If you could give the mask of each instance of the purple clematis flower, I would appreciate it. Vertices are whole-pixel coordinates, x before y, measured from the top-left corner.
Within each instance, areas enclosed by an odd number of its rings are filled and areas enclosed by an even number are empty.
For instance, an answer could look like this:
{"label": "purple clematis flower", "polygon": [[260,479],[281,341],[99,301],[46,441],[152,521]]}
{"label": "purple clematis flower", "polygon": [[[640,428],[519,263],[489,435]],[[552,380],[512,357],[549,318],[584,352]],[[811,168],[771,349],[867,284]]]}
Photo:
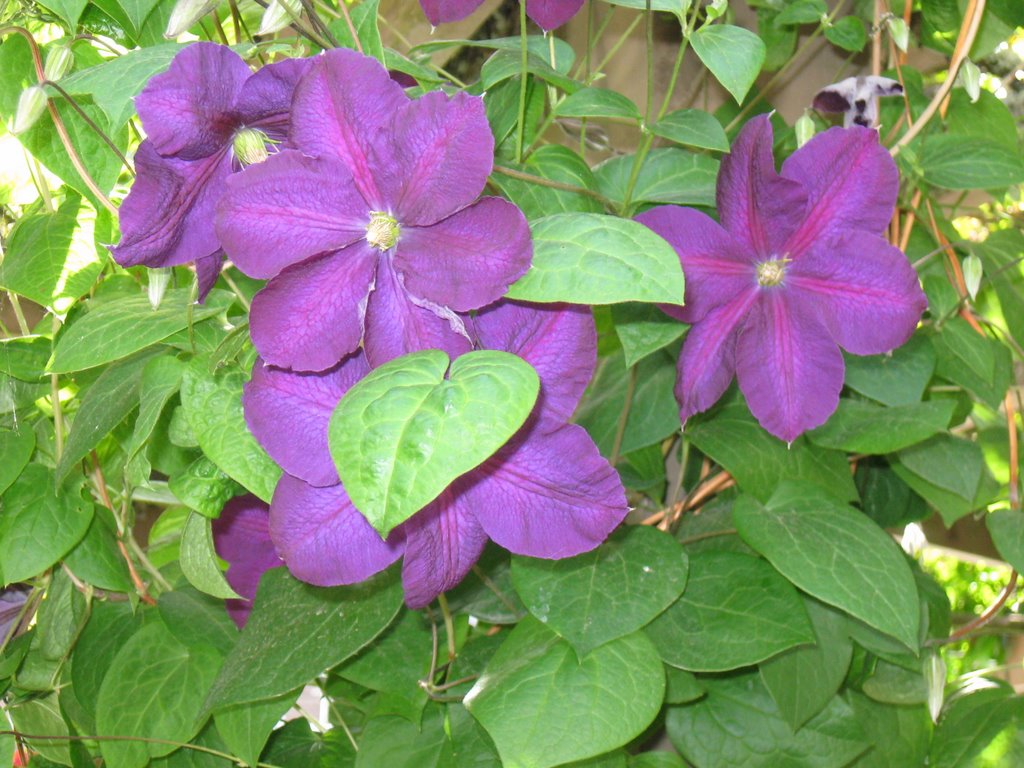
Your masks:
{"label": "purple clematis flower", "polygon": [[8,635],[13,631],[14,625],[19,618],[28,596],[28,590],[20,585],[15,584],[0,590],[0,645],[8,639]]}
{"label": "purple clematis flower", "polygon": [[269,508],[267,504],[254,496],[249,494],[230,499],[225,505],[220,515],[212,524],[214,545],[217,555],[229,563],[226,578],[229,584],[242,599],[226,599],[227,611],[240,630],[247,622],[262,574],[269,569],[283,565],[269,536]]}
{"label": "purple clematis flower", "polygon": [[[544,30],[549,31],[561,26],[574,16],[582,7],[584,0],[525,0],[527,15]],[[484,0],[419,0],[427,18],[433,26],[460,20],[468,16],[482,4]]]}
{"label": "purple clematis flower", "polygon": [[385,542],[351,503],[339,481],[327,448],[328,420],[344,392],[370,369],[359,353],[328,372],[308,375],[257,365],[242,400],[250,429],[286,472],[276,489],[271,508],[270,536],[294,576],[322,587],[359,582],[403,557],[403,580],[406,604],[419,609],[459,582],[478,559],[489,537],[514,553],[557,559],[587,551],[600,544],[627,514],[625,494],[618,477],[581,427],[567,423],[592,374],[596,356],[596,336],[592,318],[587,308],[554,306],[542,308],[503,302],[476,315],[471,330],[478,346],[516,353],[536,368],[541,380],[540,396],[531,417],[510,442],[477,468],[457,479],[440,497],[393,531]]}
{"label": "purple clematis flower", "polygon": [[687,277],[685,307],[663,309],[692,326],[679,359],[676,391],[682,421],[716,403],[735,375],[752,413],[767,431],[788,442],[826,420],[836,408],[845,373],[840,347],[857,356],[884,353],[904,343],[913,332],[927,302],[907,257],[880,235],[891,218],[898,190],[898,171],[874,130],[860,127],[830,129],[817,136],[787,159],[777,174],[772,155],[773,137],[768,115],[748,121],[721,166],[716,195],[721,225],[699,211],[673,206],[656,207],[636,217],[675,246]]}
{"label": "purple clematis flower", "polygon": [[493,141],[481,99],[461,93],[451,98],[435,91],[412,101],[377,61],[341,48],[318,58],[298,87],[294,97],[291,139],[299,151],[284,151],[230,180],[218,214],[218,233],[227,253],[247,275],[271,280],[253,300],[250,335],[267,364],[305,371],[327,370],[363,343],[368,361],[374,366],[411,351],[440,347],[454,357],[472,346],[460,313],[493,303],[528,269],[533,250],[528,227],[520,209],[503,199],[480,196],[493,165]]}
{"label": "purple clematis flower", "polygon": [[218,277],[224,257],[214,229],[215,206],[223,191],[226,178],[242,167],[265,159],[275,143],[286,140],[292,94],[299,78],[308,68],[309,60],[287,60],[266,66],[254,75],[244,61],[227,47],[209,43],[195,43],[177,54],[166,72],[153,78],[134,101],[148,137],[140,146],[135,157],[137,177],[119,212],[122,240],[111,249],[117,262],[123,266],[164,267],[195,262],[202,297],[206,295]]}

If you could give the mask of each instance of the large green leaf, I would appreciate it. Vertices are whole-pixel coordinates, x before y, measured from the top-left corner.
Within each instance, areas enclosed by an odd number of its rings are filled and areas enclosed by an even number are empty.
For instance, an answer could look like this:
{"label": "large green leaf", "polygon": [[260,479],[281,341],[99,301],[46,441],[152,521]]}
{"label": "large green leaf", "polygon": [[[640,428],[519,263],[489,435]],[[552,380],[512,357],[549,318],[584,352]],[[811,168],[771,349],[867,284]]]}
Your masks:
{"label": "large green leaf", "polygon": [[660,302],[679,305],[683,302],[684,280],[679,258],[674,249],[661,237],[638,222],[602,214],[566,213],[553,215],[535,221],[531,224],[534,251],[531,269],[508,290],[508,298],[539,302],[568,302],[582,304],[609,304],[630,301]]}
{"label": "large green leaf", "polygon": [[766,47],[759,37],[751,31],[737,26],[723,24],[703,26],[690,36],[690,43],[694,51],[715,77],[735,99],[737,103],[742,103],[747,93],[760,71],[766,57]]}
{"label": "large green leaf", "polygon": [[44,336],[33,335],[0,340],[0,374],[4,374],[26,382],[38,382],[45,374],[45,367],[51,351],[51,340]]}
{"label": "large green leaf", "polygon": [[978,334],[961,318],[955,317],[944,324],[941,333],[935,334],[932,339],[936,355],[936,374],[966,388],[978,398],[993,408],[999,407],[1012,380],[1013,373],[1010,350],[1007,346],[985,336]]}
{"label": "large green leaf", "polygon": [[1024,160],[1019,153],[994,140],[980,137],[966,137],[954,134],[931,135],[925,139],[920,152],[919,161],[925,181],[936,186],[951,189],[999,188],[1021,183],[1024,179]]}
{"label": "large green leaf", "polygon": [[[511,201],[519,207],[530,221],[561,212],[580,212],[601,213],[603,209],[602,203],[593,197],[580,193],[552,187],[500,173],[494,173],[491,179]],[[558,145],[543,145],[530,154],[525,163],[513,168],[541,178],[586,189],[595,189],[597,185],[594,175],[584,160],[569,148]]]}
{"label": "large green leaf", "polygon": [[947,525],[987,503],[998,489],[986,467],[981,448],[977,443],[947,434],[940,434],[924,442],[900,451],[891,465],[896,475],[916,492],[937,508]]}
{"label": "large green leaf", "polygon": [[710,113],[697,109],[682,109],[670,113],[649,128],[651,133],[683,145],[725,152],[729,151],[729,141],[722,126]]}
{"label": "large green leaf", "polygon": [[351,501],[383,536],[431,502],[455,479],[485,461],[515,433],[529,415],[539,392],[539,379],[531,366],[517,356],[501,351],[476,351],[461,356],[451,363],[443,351],[433,350],[407,355],[380,366],[350,389],[332,414],[329,430],[330,450]]}
{"label": "large green leaf", "polygon": [[1020,259],[1020,255],[1024,250],[1024,233],[1018,230],[999,230],[991,232],[983,243],[971,243],[971,249],[982,261],[985,274],[996,292],[1007,330],[1020,343],[1024,343],[1024,263]]}
{"label": "large green leaf", "polygon": [[808,433],[809,440],[817,445],[859,453],[882,454],[899,450],[923,441],[948,427],[955,407],[954,400],[938,400],[903,406],[881,407],[862,401],[842,398],[837,409],[824,425]]}
{"label": "large green leaf", "polygon": [[615,117],[639,120],[641,116],[639,110],[632,100],[618,92],[603,88],[587,87],[577,91],[560,102],[556,108],[555,114],[561,117]]}
{"label": "large green leaf", "polygon": [[[635,205],[642,202],[713,206],[715,202],[716,184],[719,161],[707,155],[676,148],[659,148],[649,152],[644,161],[632,191],[630,199]],[[600,190],[604,196],[621,205],[625,199],[635,158],[632,154],[610,158],[594,170]]]}
{"label": "large green leaf", "polygon": [[105,508],[96,506],[94,518],[82,540],[65,556],[64,561],[73,574],[85,582],[101,589],[128,593],[133,589],[128,569],[124,558],[118,548],[113,514]]}
{"label": "large green leaf", "polygon": [[924,765],[928,753],[932,727],[931,720],[927,708],[923,706],[895,706],[878,702],[847,688],[844,697],[855,713],[857,720],[872,748],[853,764],[858,768],[901,768]]}
{"label": "large green leaf", "polygon": [[892,538],[860,512],[834,499],[809,483],[788,483],[781,484],[765,506],[750,497],[742,497],[734,506],[733,517],[741,537],[753,548],[762,554],[785,576],[802,590],[857,617],[869,625],[895,638],[912,650],[918,647],[920,613],[916,586],[905,557]]}
{"label": "large green leaf", "polygon": [[276,698],[242,704],[213,713],[217,730],[232,752],[240,757],[250,766],[255,766],[263,749],[274,727],[294,704],[300,691],[293,691]]}
{"label": "large green leaf", "polygon": [[888,355],[864,356],[847,355],[845,360],[846,370],[845,384],[852,389],[885,405],[892,406],[912,405],[919,402],[933,374],[936,362],[934,348],[923,334],[918,334]]}
{"label": "large green leaf", "polygon": [[491,736],[506,768],[543,768],[598,755],[622,745],[643,731],[659,712],[664,693],[664,673],[656,651],[641,631],[604,644],[579,661],[571,645],[531,617],[526,617],[509,635],[465,699],[465,705]]}
{"label": "large green leaf", "polygon": [[980,754],[999,732],[1024,716],[1024,698],[1014,695],[1013,689],[1005,684],[997,684],[980,679],[971,691],[962,691],[947,702],[933,736],[928,764],[932,768],[973,768],[979,764],[976,760]]}
{"label": "large green leaf", "polygon": [[139,394],[139,411],[132,436],[126,449],[126,461],[130,461],[145,445],[156,426],[165,405],[179,389],[185,366],[181,361],[174,357],[162,356],[148,361],[142,373]]}
{"label": "large green leaf", "polygon": [[28,700],[17,706],[7,708],[15,728],[22,733],[36,735],[43,737],[38,739],[26,738],[25,745],[33,752],[37,752],[45,759],[67,766],[73,766],[68,743],[69,726],[61,710],[58,694],[55,692],[43,697]]}
{"label": "large green leaf", "polygon": [[596,647],[641,628],[674,602],[684,590],[687,576],[687,557],[676,540],[672,537],[655,529],[642,526],[628,526],[599,548],[573,558],[554,560],[519,557],[513,558],[512,575],[516,590],[533,615],[571,643],[581,659]]}
{"label": "large green leaf", "polygon": [[1019,572],[1024,571],[1024,515],[1018,510],[999,510],[986,516],[986,523],[993,542],[1001,557]]}
{"label": "large green leaf", "polygon": [[16,430],[0,429],[0,496],[4,493],[18,477],[27,464],[35,448],[36,442],[35,432],[26,424],[21,424]]}
{"label": "large green leaf", "polygon": [[92,606],[89,619],[73,650],[71,680],[77,700],[90,717],[94,718],[101,685],[111,664],[121,648],[125,646],[129,638],[142,627],[144,620],[152,615],[141,612],[133,613],[132,606],[125,602],[95,601]]}

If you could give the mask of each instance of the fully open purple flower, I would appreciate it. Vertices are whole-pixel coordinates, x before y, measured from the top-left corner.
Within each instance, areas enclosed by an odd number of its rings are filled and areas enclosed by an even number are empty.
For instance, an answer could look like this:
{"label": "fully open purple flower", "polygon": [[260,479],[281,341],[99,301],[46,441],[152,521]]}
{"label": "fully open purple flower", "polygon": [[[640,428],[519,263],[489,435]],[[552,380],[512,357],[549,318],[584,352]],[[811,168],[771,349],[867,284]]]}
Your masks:
{"label": "fully open purple flower", "polygon": [[[584,0],[525,0],[527,15],[545,31],[557,28],[573,17],[581,8]],[[420,0],[424,13],[433,26],[460,20],[468,16],[482,4],[484,0]]]}
{"label": "fully open purple flower", "polygon": [[322,374],[301,374],[257,365],[243,397],[247,422],[261,443],[286,471],[277,488],[271,506],[271,537],[292,573],[302,580],[325,586],[359,582],[403,556],[403,580],[407,605],[420,608],[459,582],[477,560],[489,538],[515,553],[548,558],[568,557],[598,546],[627,514],[625,495],[617,475],[581,427],[567,423],[592,374],[596,355],[596,337],[592,318],[586,308],[556,307],[539,308],[503,302],[475,316],[471,330],[478,346],[516,353],[534,366],[542,382],[538,402],[528,421],[507,445],[477,468],[457,479],[440,497],[393,531],[385,542],[351,503],[338,479],[327,448],[328,419],[344,392],[369,369],[358,354]]}
{"label": "fully open purple flower", "polygon": [[735,376],[753,414],[766,430],[787,442],[825,421],[836,408],[845,373],[840,347],[856,355],[882,354],[904,343],[912,334],[927,302],[906,256],[880,236],[891,217],[898,190],[898,170],[873,130],[860,127],[827,129],[788,158],[777,174],[772,155],[773,137],[767,115],[748,121],[721,167],[716,193],[720,224],[696,210],[670,206],[657,207],[636,217],[675,246],[687,277],[685,307],[665,311],[692,325],[680,356],[676,392],[682,420],[713,405]]}
{"label": "fully open purple flower", "polygon": [[218,212],[218,232],[227,253],[246,274],[271,281],[253,300],[250,334],[266,363],[298,370],[326,370],[364,343],[366,356],[373,366],[410,351],[440,347],[455,357],[471,347],[467,332],[458,314],[493,303],[528,269],[532,251],[528,226],[520,210],[506,200],[488,197],[478,199],[493,165],[493,142],[481,99],[461,93],[451,98],[437,91],[412,101],[377,61],[348,50],[331,50],[317,60],[295,91],[291,138],[298,151],[285,151],[231,179]]}
{"label": "fully open purple flower", "polygon": [[215,206],[223,191],[226,179],[241,167],[264,159],[275,142],[285,141],[288,131],[288,112],[295,84],[308,66],[308,60],[287,60],[266,66],[254,75],[244,61],[227,47],[209,43],[195,43],[177,54],[166,72],[153,78],[134,101],[148,138],[140,145],[135,157],[137,178],[119,210],[121,241],[111,249],[118,264],[163,267],[195,262],[202,296],[206,294],[218,276],[223,257],[214,227]]}
{"label": "fully open purple flower", "polygon": [[248,619],[261,576],[267,570],[282,565],[281,559],[277,556],[269,534],[269,506],[251,494],[230,499],[225,505],[220,515],[212,524],[214,545],[218,556],[228,562],[229,567],[225,575],[229,584],[242,599],[227,599],[226,604],[228,613],[239,628],[243,627]]}

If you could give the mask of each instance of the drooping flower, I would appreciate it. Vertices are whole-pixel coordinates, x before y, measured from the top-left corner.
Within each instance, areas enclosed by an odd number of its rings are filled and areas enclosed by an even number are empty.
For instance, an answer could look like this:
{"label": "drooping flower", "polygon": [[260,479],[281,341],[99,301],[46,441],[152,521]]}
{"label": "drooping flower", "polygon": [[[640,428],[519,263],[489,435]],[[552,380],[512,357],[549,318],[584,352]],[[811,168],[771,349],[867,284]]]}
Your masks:
{"label": "drooping flower", "polygon": [[[582,7],[584,0],[525,0],[527,15],[544,30],[549,31],[561,26],[574,16]],[[467,17],[482,4],[484,0],[419,0],[427,18],[433,26],[460,20]]]}
{"label": "drooping flower", "polygon": [[596,336],[591,315],[585,308],[556,306],[541,308],[505,302],[477,314],[470,329],[478,347],[517,353],[536,369],[542,386],[532,415],[510,442],[480,466],[457,479],[437,499],[390,533],[385,542],[351,503],[338,479],[327,448],[328,419],[345,391],[369,370],[365,361],[358,353],[324,374],[303,374],[257,365],[242,400],[250,429],[285,471],[271,504],[271,538],[294,576],[322,586],[359,582],[403,556],[404,596],[409,607],[420,608],[460,582],[479,557],[489,537],[514,553],[547,558],[563,558],[597,547],[622,520],[628,509],[619,478],[581,427],[567,423],[592,374],[596,357]]}
{"label": "drooping flower", "polygon": [[261,160],[288,136],[289,108],[295,84],[310,62],[294,58],[271,64],[253,74],[243,60],[229,48],[211,43],[194,43],[177,54],[166,72],[153,78],[134,101],[148,138],[140,145],[135,157],[137,178],[119,210],[121,241],[111,249],[116,261],[123,266],[165,267],[194,262],[199,277],[200,295],[204,297],[218,277],[223,257],[214,227],[215,206],[222,193],[226,179],[241,168]]}
{"label": "drooping flower", "polygon": [[716,403],[735,375],[752,413],[766,430],[787,442],[825,421],[836,408],[845,373],[840,347],[857,356],[884,353],[904,343],[911,335],[927,303],[916,275],[904,254],[880,236],[891,218],[898,190],[897,168],[871,128],[832,128],[815,137],[787,159],[777,174],[772,154],[773,136],[768,116],[759,116],[746,124],[721,167],[716,196],[721,225],[699,211],[673,206],[656,207],[636,217],[675,246],[687,277],[685,307],[663,309],[691,326],[679,359],[676,391],[682,421]]}
{"label": "drooping flower", "polygon": [[253,495],[248,494],[233,498],[226,503],[220,515],[212,524],[214,547],[219,557],[228,562],[229,567],[225,575],[228,583],[242,599],[226,599],[227,611],[238,627],[242,628],[247,621],[261,576],[265,571],[283,564],[276,553],[269,534],[269,506]]}
{"label": "drooping flower", "polygon": [[501,198],[480,197],[493,163],[493,141],[481,99],[461,93],[453,97],[435,91],[412,101],[377,61],[349,50],[335,49],[318,58],[295,92],[291,138],[298,151],[284,151],[230,180],[218,214],[218,233],[229,256],[247,275],[271,280],[253,301],[250,323],[253,342],[267,364],[299,370],[326,370],[364,343],[367,359],[374,366],[411,351],[440,347],[454,357],[470,349],[470,340],[459,314],[494,302],[528,269],[532,251],[528,225],[518,208]]}
{"label": "drooping flower", "polygon": [[878,98],[903,94],[903,87],[898,81],[878,76],[858,76],[847,78],[824,88],[815,95],[813,102],[813,108],[819,111],[829,113],[842,113],[844,117],[844,128],[856,125],[871,128],[875,127],[878,120]]}

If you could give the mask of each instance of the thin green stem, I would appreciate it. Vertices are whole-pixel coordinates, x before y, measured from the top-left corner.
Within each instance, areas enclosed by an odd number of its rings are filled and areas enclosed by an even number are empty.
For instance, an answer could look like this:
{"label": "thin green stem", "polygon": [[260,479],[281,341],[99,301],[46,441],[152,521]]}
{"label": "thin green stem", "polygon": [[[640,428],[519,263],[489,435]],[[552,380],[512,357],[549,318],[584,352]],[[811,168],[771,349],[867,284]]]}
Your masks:
{"label": "thin green stem", "polygon": [[567,183],[547,179],[543,177],[503,166],[495,165],[491,172],[542,186],[585,195],[597,200],[609,209],[613,207],[612,201],[594,190]]}
{"label": "thin green stem", "polygon": [[734,528],[730,528],[726,529],[709,531],[686,538],[680,540],[680,544],[684,545],[695,543],[706,539],[737,534],[737,530]]}
{"label": "thin green stem", "polygon": [[528,35],[526,9],[526,2],[519,2],[520,42],[521,48],[520,71],[520,81],[516,139],[516,160],[517,164],[522,162],[524,145],[526,106],[528,79]]}
{"label": "thin green stem", "polygon": [[612,467],[615,467],[618,461],[636,387],[638,375],[636,366],[634,365],[629,369],[625,400],[619,418],[614,439],[609,461]]}
{"label": "thin green stem", "polygon": [[111,150],[121,161],[132,177],[136,176],[133,166],[124,154],[116,145],[107,133],[103,131],[100,127],[84,110],[70,94],[54,81],[46,80],[41,84],[57,91],[82,119],[86,124]]}
{"label": "thin green stem", "polygon": [[442,592],[437,598],[441,610],[446,632],[448,659],[449,663],[456,658],[456,640],[454,630],[454,625],[452,615],[445,595]]}
{"label": "thin green stem", "polygon": [[7,295],[12,306],[20,332],[24,336],[30,335],[31,331],[21,308],[19,299],[15,293],[8,291]]}

